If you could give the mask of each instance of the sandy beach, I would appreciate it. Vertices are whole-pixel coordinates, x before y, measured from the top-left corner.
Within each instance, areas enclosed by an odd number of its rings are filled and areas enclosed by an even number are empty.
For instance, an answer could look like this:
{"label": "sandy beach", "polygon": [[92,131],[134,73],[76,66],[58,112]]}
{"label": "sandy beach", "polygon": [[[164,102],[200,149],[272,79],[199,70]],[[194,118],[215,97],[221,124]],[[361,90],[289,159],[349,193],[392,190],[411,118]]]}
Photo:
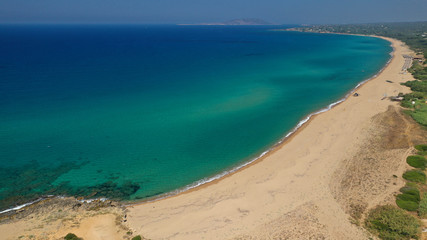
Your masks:
{"label": "sandy beach", "polygon": [[356,89],[358,96],[349,96],[345,101],[328,111],[315,116],[282,144],[259,160],[240,170],[221,179],[166,199],[129,206],[125,209],[114,203],[94,203],[83,205],[74,199],[42,202],[9,218],[3,218],[0,227],[0,239],[60,239],[71,231],[86,240],[99,239],[128,239],[138,234],[148,239],[337,239],[368,239],[371,235],[361,227],[366,213],[378,204],[394,204],[394,195],[405,183],[400,176],[408,167],[404,158],[413,151],[412,145],[427,141],[427,133],[410,118],[402,113],[398,102],[393,102],[383,96],[396,96],[399,92],[406,93],[410,90],[399,83],[414,79],[409,73],[401,73],[405,61],[403,55],[413,53],[402,42],[388,38],[394,47],[393,58],[380,74]]}
{"label": "sandy beach", "polygon": [[131,229],[149,239],[330,239],[365,239],[370,235],[356,224],[366,210],[380,203],[393,203],[392,196],[404,183],[400,177],[405,168],[405,156],[410,152],[414,137],[409,137],[412,127],[409,119],[401,114],[397,103],[383,98],[385,95],[390,96],[410,91],[399,83],[413,79],[411,74],[401,74],[404,63],[403,55],[412,53],[403,43],[393,39],[387,39],[394,47],[393,58],[387,67],[376,77],[357,89],[358,97],[350,96],[347,100],[325,113],[317,115],[296,134],[276,150],[249,167],[216,182],[189,192],[158,201],[129,207],[128,222]]}

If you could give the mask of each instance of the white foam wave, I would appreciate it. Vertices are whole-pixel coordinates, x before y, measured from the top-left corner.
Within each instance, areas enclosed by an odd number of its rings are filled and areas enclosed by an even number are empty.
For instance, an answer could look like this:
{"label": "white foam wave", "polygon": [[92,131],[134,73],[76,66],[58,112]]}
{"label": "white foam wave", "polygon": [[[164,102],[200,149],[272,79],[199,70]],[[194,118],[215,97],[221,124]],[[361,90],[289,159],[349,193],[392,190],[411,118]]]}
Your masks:
{"label": "white foam wave", "polygon": [[[21,205],[11,208],[1,211],[0,210],[0,215],[6,213],[13,211],[16,211],[41,201],[50,198],[55,198],[64,199],[65,197],[66,196],[61,196],[47,195],[47,196]],[[103,202],[109,199],[105,198],[97,198],[95,199],[87,199],[79,200],[79,202],[84,203],[90,203],[94,201],[99,201]]]}
{"label": "white foam wave", "polygon": [[39,199],[38,199],[34,201],[23,204],[12,208],[1,211],[0,214],[7,213],[7,212],[16,211],[21,209],[25,207],[33,204],[45,199],[46,198],[41,198]]}
{"label": "white foam wave", "polygon": [[103,202],[109,199],[105,198],[97,198],[95,199],[87,199],[79,200],[79,202],[84,203],[90,203],[95,201],[99,201]]}

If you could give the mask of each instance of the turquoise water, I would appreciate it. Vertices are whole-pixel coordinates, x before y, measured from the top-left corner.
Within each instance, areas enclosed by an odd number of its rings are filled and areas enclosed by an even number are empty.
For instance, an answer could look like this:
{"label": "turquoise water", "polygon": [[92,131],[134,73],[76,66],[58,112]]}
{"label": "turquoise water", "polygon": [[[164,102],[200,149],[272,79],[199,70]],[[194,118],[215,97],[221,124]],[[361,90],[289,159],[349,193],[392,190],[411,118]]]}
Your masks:
{"label": "turquoise water", "polygon": [[270,31],[268,27],[186,26],[143,26],[107,25],[97,26],[1,25],[0,33],[0,207],[5,208],[47,195],[72,195],[90,197],[106,197],[125,200],[136,200],[164,194],[220,173],[254,158],[271,147],[307,115],[340,99],[360,82],[376,74],[388,61],[392,49],[385,40],[367,37]]}

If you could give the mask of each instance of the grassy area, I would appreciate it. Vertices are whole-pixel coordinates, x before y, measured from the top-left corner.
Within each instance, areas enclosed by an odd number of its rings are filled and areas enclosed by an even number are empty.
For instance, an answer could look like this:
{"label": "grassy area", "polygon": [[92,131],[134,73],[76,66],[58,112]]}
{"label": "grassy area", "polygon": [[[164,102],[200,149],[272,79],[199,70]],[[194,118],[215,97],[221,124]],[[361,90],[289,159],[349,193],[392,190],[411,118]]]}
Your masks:
{"label": "grassy area", "polygon": [[426,179],[426,175],[423,171],[413,169],[415,170],[411,170],[407,171],[403,174],[403,178],[409,181],[414,182],[425,183]]}
{"label": "grassy area", "polygon": [[419,205],[418,214],[420,217],[424,219],[427,218],[427,193],[424,193]]}
{"label": "grassy area", "polygon": [[415,201],[419,202],[421,198],[420,197],[420,192],[416,184],[412,183],[409,183],[405,185],[407,186],[401,188],[400,191],[402,193],[406,195],[414,196],[413,197],[414,201]]}
{"label": "grassy area", "polygon": [[422,145],[417,145],[416,144],[415,149],[418,150],[417,154],[422,156],[426,156],[427,154],[427,145],[425,144],[420,144]]}
{"label": "grassy area", "polygon": [[423,81],[415,80],[413,81],[409,81],[403,84],[411,88],[414,92],[404,95],[404,99],[401,103],[402,107],[406,108],[410,111],[405,112],[412,117],[415,121],[424,126],[427,126],[427,106],[426,102],[427,96],[427,80]]}
{"label": "grassy area", "polygon": [[427,67],[421,65],[420,63],[414,62],[413,66],[407,71],[411,72],[414,77],[419,80],[409,81],[403,84],[404,85],[409,87],[414,92],[404,95],[404,101],[402,101],[402,106],[411,110],[408,113],[415,121],[424,126],[427,126]]}
{"label": "grassy area", "polygon": [[420,198],[420,192],[416,186],[417,185],[409,184],[399,190],[403,193],[396,196],[396,204],[401,208],[410,211],[417,211],[419,206]]}
{"label": "grassy area", "polygon": [[419,144],[421,145],[416,145],[415,148],[416,150],[421,151],[427,151],[427,144]]}
{"label": "grassy area", "polygon": [[424,101],[424,103],[420,103],[415,106],[415,108],[410,114],[415,121],[424,126],[427,126],[427,105]]}
{"label": "grassy area", "polygon": [[419,168],[420,169],[425,170],[425,169],[427,165],[427,161],[425,157],[417,155],[413,155],[415,156],[408,156],[407,159],[407,163],[411,166],[415,168]]}
{"label": "grassy area", "polygon": [[[416,98],[424,98],[426,97],[427,89],[427,81],[414,80],[412,81],[408,81],[402,84],[409,87],[410,87],[413,92],[418,92],[419,97]],[[410,93],[409,95],[411,95]]]}
{"label": "grassy area", "polygon": [[[410,69],[407,70],[410,72],[411,72],[415,79],[423,80],[421,81],[423,82],[427,80],[427,67],[425,67],[421,64],[418,62],[414,62]],[[419,85],[425,90],[420,90],[423,92],[427,92],[427,84],[422,84],[424,85]]]}
{"label": "grassy area", "polygon": [[420,228],[421,224],[419,220],[406,212],[405,211],[392,206],[386,205],[388,206],[380,206],[370,211],[365,223],[368,229],[373,232],[377,234],[382,239],[392,240],[397,239],[417,239],[420,232]]}

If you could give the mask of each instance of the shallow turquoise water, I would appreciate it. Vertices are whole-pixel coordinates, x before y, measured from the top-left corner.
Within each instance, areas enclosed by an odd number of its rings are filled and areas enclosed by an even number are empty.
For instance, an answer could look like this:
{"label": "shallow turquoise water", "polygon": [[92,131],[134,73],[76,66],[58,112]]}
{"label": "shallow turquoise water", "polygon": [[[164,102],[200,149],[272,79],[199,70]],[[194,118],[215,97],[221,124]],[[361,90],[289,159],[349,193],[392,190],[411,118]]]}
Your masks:
{"label": "shallow turquoise water", "polygon": [[4,208],[48,194],[63,194],[98,197],[102,196],[127,200],[145,198],[172,191],[204,178],[212,176],[254,158],[277,142],[308,114],[340,99],[360,82],[372,76],[380,70],[388,60],[392,49],[385,40],[368,37],[269,31],[268,27],[158,26],[57,26],[53,25],[33,26],[2,25],[0,31],[0,206]]}

